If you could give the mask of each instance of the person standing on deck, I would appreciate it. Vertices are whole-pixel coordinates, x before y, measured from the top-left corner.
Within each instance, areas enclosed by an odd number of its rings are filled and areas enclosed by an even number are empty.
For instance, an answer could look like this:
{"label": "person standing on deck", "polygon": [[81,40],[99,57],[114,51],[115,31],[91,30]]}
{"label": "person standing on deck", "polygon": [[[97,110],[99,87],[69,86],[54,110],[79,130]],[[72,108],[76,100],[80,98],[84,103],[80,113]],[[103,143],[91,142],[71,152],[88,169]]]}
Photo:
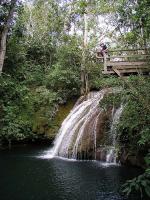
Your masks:
{"label": "person standing on deck", "polygon": [[100,47],[101,47],[100,54],[103,58],[105,53],[106,55],[108,52],[108,50],[106,44],[102,43],[101,42]]}
{"label": "person standing on deck", "polygon": [[100,48],[97,52],[96,56],[97,58],[102,57],[103,57],[105,56],[103,55],[108,53],[108,49],[106,45],[107,44],[101,43],[100,46]]}

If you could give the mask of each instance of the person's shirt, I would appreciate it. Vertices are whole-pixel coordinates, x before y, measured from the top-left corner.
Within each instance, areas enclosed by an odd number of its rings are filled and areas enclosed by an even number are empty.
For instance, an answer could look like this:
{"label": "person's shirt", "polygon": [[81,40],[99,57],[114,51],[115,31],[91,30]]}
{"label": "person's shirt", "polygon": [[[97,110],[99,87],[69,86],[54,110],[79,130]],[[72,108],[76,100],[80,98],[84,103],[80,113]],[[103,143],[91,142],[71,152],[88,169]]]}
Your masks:
{"label": "person's shirt", "polygon": [[106,50],[107,48],[106,44],[105,46],[104,44],[102,47],[102,50]]}

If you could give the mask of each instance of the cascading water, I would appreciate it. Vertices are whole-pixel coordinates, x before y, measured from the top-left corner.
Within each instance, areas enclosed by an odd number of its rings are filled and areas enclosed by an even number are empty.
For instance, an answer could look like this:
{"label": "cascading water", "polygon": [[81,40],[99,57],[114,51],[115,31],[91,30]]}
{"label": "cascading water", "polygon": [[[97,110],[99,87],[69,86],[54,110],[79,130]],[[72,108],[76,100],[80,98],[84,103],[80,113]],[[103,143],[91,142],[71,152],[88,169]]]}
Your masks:
{"label": "cascading water", "polygon": [[99,108],[98,110],[99,100],[101,100],[102,99],[104,95],[104,91],[100,91],[102,92],[93,92],[88,95],[86,99],[86,100],[79,104],[75,105],[75,106],[68,116],[64,121],[54,142],[54,148],[53,146],[51,157],[56,156],[73,158],[77,158],[77,155],[78,147],[81,141],[82,136],[84,132],[86,125],[91,118],[94,114],[98,113]]}
{"label": "cascading water", "polygon": [[[95,159],[102,160],[108,162],[115,162],[115,149],[114,151],[115,143],[115,139],[116,131],[115,127],[119,120],[122,110],[122,106],[116,110],[113,114],[111,127],[109,132],[112,139],[111,147],[108,151],[102,150],[100,146],[100,142],[103,138],[106,127],[105,125],[105,121],[110,121],[109,116],[112,111],[106,115],[104,111],[100,106],[101,101],[106,94],[114,92],[112,89],[106,89],[99,92],[90,92],[86,98],[82,98],[78,100],[76,104],[68,116],[64,121],[55,139],[53,148],[50,151],[46,157],[51,158],[57,156],[72,159]],[[99,149],[101,149],[99,154],[98,151]]]}
{"label": "cascading water", "polygon": [[113,163],[111,162],[116,163],[116,148],[115,150],[116,142],[116,125],[119,123],[120,117],[122,113],[123,109],[123,105],[121,103],[121,105],[114,113],[114,109],[113,108],[112,118],[112,122],[110,132],[110,134],[112,138],[112,147],[110,147],[110,149],[108,151],[106,158],[106,162]]}

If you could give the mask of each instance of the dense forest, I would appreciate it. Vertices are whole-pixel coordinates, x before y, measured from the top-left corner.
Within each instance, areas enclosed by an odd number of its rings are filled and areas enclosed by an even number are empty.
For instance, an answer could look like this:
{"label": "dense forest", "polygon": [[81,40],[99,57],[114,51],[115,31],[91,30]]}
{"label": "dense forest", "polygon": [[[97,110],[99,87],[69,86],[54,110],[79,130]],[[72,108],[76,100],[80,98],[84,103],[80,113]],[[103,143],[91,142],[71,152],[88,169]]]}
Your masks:
{"label": "dense forest", "polygon": [[144,76],[141,74],[128,76],[124,79],[114,75],[102,75],[103,63],[99,63],[95,53],[101,42],[105,42],[109,50],[122,49],[144,49],[148,55],[150,46],[150,4],[149,0],[100,0],[65,0],[33,0],[29,1],[13,0],[1,0],[0,3],[0,145],[34,142],[52,142],[62,122],[69,112],[80,95],[85,95],[90,91],[113,87],[121,87],[122,91],[118,94],[105,97],[102,102],[104,110],[123,101],[125,107],[119,123],[117,127],[119,146],[120,153],[123,147],[128,155],[141,157],[142,161],[139,165],[145,169],[145,173],[134,179],[126,183],[124,191],[129,194],[132,189],[145,193],[150,196],[150,154],[149,150],[150,144],[150,84],[148,74]]}

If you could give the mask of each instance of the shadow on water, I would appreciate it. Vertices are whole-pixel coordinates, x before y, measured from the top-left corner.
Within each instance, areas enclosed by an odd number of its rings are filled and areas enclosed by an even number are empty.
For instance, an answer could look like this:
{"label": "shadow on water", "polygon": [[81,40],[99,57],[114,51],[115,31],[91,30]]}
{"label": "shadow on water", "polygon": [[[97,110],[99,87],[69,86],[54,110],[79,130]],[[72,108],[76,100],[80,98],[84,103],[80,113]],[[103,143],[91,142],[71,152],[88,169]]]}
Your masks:
{"label": "shadow on water", "polygon": [[[56,158],[54,159],[42,159],[38,156],[42,155],[43,151],[47,150],[48,148],[40,146],[28,146],[24,146],[16,147],[11,150],[4,150],[0,151],[0,199],[3,200],[69,200],[122,200],[127,199],[119,194],[119,189],[122,184],[126,180],[131,178],[137,175],[141,172],[139,169],[112,165],[105,165],[99,162],[93,161],[88,161],[80,162],[82,161],[70,162]],[[131,197],[130,200],[138,200],[138,197]]]}

